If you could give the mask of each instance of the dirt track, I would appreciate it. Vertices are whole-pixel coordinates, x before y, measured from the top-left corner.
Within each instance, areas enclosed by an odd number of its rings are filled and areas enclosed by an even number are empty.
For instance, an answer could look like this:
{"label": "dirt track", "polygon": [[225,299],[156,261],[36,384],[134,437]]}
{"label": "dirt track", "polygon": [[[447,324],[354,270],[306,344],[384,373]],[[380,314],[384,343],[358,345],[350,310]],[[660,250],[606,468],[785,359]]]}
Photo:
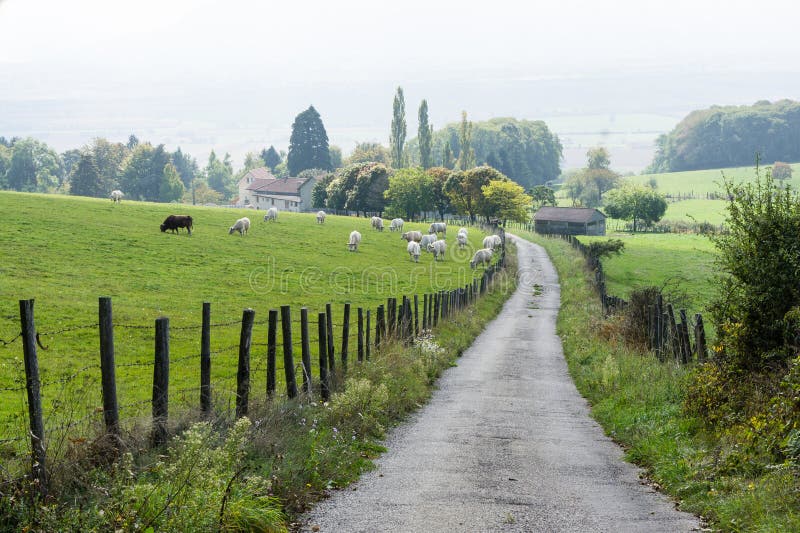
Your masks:
{"label": "dirt track", "polygon": [[622,452],[590,417],[588,407],[570,379],[555,326],[560,299],[557,274],[542,247],[517,239],[520,274],[519,287],[502,311],[442,379],[430,403],[420,410],[409,422],[391,433],[387,442],[388,452],[378,460],[376,470],[367,474],[352,488],[336,492],[305,517],[305,531],[317,526],[322,532],[549,531],[677,532],[700,528],[695,516],[677,511],[668,499],[640,482],[638,469],[622,460]]}

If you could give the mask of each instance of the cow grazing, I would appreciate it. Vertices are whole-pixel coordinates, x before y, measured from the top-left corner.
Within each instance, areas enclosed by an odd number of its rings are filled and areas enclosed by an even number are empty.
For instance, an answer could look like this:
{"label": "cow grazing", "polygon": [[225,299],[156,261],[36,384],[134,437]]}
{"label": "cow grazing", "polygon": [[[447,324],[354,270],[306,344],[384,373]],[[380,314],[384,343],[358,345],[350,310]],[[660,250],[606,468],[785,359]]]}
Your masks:
{"label": "cow grazing", "polygon": [[120,203],[122,198],[123,198],[124,194],[122,191],[118,190],[114,190],[110,193],[110,197],[113,203]]}
{"label": "cow grazing", "polygon": [[191,235],[193,226],[193,220],[191,216],[187,215],[169,215],[160,226],[161,232],[166,232],[168,229],[174,233],[179,233],[179,228],[186,228],[189,235]]}
{"label": "cow grazing", "polygon": [[243,236],[248,232],[250,225],[250,221],[248,217],[244,217],[237,220],[233,226],[229,228],[229,235],[237,231]]}

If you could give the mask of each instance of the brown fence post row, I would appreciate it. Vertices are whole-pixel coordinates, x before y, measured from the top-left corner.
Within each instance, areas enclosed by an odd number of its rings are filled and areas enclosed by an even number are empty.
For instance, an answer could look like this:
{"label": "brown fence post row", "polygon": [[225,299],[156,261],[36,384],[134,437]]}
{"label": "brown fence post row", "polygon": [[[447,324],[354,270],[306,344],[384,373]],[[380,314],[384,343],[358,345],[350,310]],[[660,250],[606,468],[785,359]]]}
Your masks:
{"label": "brown fence post row", "polygon": [[272,398],[276,390],[276,359],[277,337],[277,331],[278,309],[270,309],[268,313],[268,328],[267,351],[267,367],[266,386],[267,398]]}
{"label": "brown fence post row", "polygon": [[102,392],[104,421],[107,433],[119,437],[119,417],[115,373],[115,360],[112,303],[110,297],[99,297],[99,326]]}
{"label": "brown fence post row", "polygon": [[152,398],[152,411],[153,425],[151,439],[153,446],[160,446],[167,442],[168,404],[169,372],[169,318],[161,317],[155,320],[155,356]]}
{"label": "brown fence post row", "polygon": [[287,395],[290,400],[297,396],[298,392],[295,373],[295,368],[293,356],[293,351],[291,325],[291,309],[289,305],[281,306],[281,320],[283,344],[283,349],[284,369],[287,391]]}
{"label": "brown fence post row", "polygon": [[200,398],[201,412],[207,415],[211,412],[212,405],[211,388],[211,369],[210,346],[211,315],[209,302],[204,302],[202,308],[201,350],[200,353]]}
{"label": "brown fence post row", "polygon": [[239,353],[237,373],[237,378],[236,411],[235,415],[237,419],[246,416],[248,413],[249,389],[250,385],[250,353],[255,310],[247,308],[243,312],[239,348]]}
{"label": "brown fence post row", "polygon": [[312,371],[310,343],[308,324],[308,311],[307,307],[301,307],[301,356],[303,371],[303,390],[307,395],[311,395],[312,391]]}
{"label": "brown fence post row", "polygon": [[319,355],[320,377],[320,394],[323,401],[329,400],[330,390],[327,365],[328,364],[327,343],[327,338],[326,313],[320,312],[318,315],[318,339]]}
{"label": "brown fence post row", "polygon": [[41,385],[39,372],[36,342],[36,332],[34,318],[34,299],[19,301],[20,314],[26,384],[32,453],[32,476],[38,492],[41,497],[46,497],[48,492],[48,481],[46,471],[46,462],[44,440],[44,429],[40,390]]}

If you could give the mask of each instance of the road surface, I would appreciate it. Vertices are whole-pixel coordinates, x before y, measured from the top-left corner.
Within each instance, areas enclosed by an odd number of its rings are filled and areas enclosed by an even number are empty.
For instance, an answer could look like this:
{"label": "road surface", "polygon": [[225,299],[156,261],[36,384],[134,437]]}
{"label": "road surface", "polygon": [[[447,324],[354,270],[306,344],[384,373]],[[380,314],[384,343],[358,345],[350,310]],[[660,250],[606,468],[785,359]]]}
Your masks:
{"label": "road surface", "polygon": [[336,533],[362,532],[545,531],[673,532],[697,530],[701,525],[695,516],[677,511],[670,500],[639,480],[639,468],[624,462],[622,450],[606,436],[589,414],[587,402],[579,395],[569,375],[555,324],[560,302],[560,290],[556,271],[542,247],[516,238],[520,270],[518,289],[495,319],[442,378],[430,402],[402,426],[391,432],[387,442],[388,452],[377,461],[377,468],[351,487],[335,492],[304,517],[303,530]]}

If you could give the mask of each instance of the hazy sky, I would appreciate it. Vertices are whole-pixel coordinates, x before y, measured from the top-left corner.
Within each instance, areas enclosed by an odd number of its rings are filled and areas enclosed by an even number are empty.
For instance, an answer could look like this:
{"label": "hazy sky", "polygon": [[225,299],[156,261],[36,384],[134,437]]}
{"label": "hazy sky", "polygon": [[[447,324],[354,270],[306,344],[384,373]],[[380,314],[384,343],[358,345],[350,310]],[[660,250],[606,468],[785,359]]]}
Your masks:
{"label": "hazy sky", "polygon": [[[292,117],[312,102],[320,108],[332,141],[346,148],[361,139],[387,142],[393,87],[407,87],[409,131],[415,131],[416,104],[428,97],[434,124],[458,120],[459,109],[467,109],[477,119],[506,114],[532,119],[582,112],[581,105],[613,115],[615,107],[655,93],[632,111],[646,114],[670,99],[687,102],[671,109],[673,114],[711,103],[749,103],[762,98],[798,97],[795,82],[780,84],[780,72],[800,70],[800,42],[794,29],[800,10],[798,1],[686,0],[654,1],[637,0],[461,1],[409,0],[394,2],[351,0],[327,1],[175,0],[0,0],[0,135],[18,134],[43,135],[58,145],[68,143],[66,133],[80,132],[81,138],[135,129],[160,137],[153,142],[186,143],[176,132],[191,131],[205,138],[191,140],[201,151],[218,142],[237,156],[259,144],[285,142]],[[636,78],[667,71],[667,82],[628,88],[632,94],[616,94],[613,85],[601,94],[589,83],[565,92],[560,85],[539,88],[534,83],[607,76]],[[696,76],[714,80],[717,73],[779,72],[771,81],[737,93],[714,89]],[[83,102],[88,112],[52,110],[54,115],[71,115],[56,126],[42,121],[40,102],[57,99]],[[96,110],[92,102],[114,97],[117,113]],[[145,96],[161,104],[154,119],[152,102],[135,107],[130,103]],[[171,110],[201,96],[203,101],[173,117]],[[232,146],[238,128],[250,129],[249,137]],[[246,111],[262,107],[267,100],[273,108],[256,117]],[[515,84],[513,98],[506,96],[501,81]],[[695,89],[688,90],[682,77],[695,76]],[[663,121],[638,128],[644,131],[663,128]],[[105,113],[106,122],[87,118],[92,113]],[[127,122],[109,127],[124,114]],[[536,88],[526,107],[524,95]],[[215,132],[227,130],[227,142]]]}

